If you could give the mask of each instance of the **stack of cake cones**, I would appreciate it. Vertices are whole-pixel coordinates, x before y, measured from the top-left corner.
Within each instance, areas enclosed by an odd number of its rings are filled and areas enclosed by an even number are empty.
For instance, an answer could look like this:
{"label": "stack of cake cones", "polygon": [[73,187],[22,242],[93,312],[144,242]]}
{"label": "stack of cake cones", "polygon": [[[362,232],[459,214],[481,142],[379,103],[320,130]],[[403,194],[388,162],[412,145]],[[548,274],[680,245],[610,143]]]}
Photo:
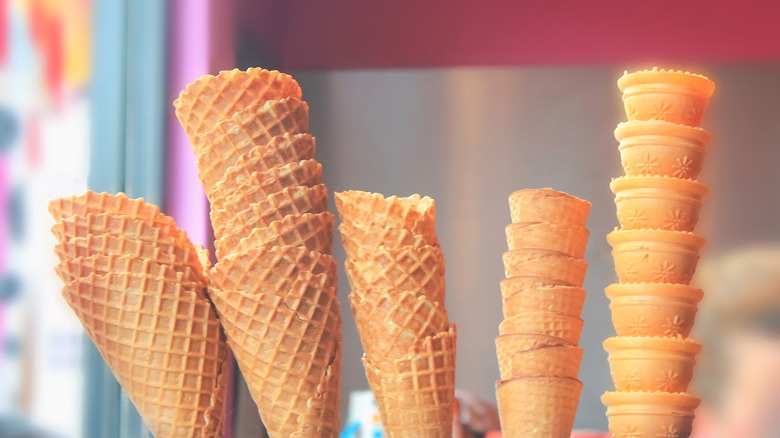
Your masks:
{"label": "stack of cake cones", "polygon": [[420,437],[443,438],[452,436],[456,345],[455,324],[450,324],[444,304],[445,286],[445,263],[435,232],[435,215],[434,200],[417,195],[401,198],[355,191],[336,193],[336,205],[342,220],[339,230],[347,254],[346,269],[352,289],[349,298],[365,354],[363,362],[370,387],[374,394],[385,434],[389,437]]}
{"label": "stack of cake cones", "polygon": [[315,141],[308,133],[308,105],[302,100],[300,87],[292,77],[273,71],[251,69],[221,72],[218,76],[205,76],[188,85],[174,104],[177,116],[187,134],[197,158],[200,179],[210,201],[218,263],[211,269],[209,293],[217,309],[228,340],[270,437],[334,437],[338,435],[339,417],[341,350],[341,322],[337,297],[337,265],[331,256],[333,236],[334,216],[327,211],[327,191],[322,182],[322,166],[314,160]]}
{"label": "stack of cake cones", "polygon": [[503,435],[508,438],[533,437],[569,438],[573,426],[582,385],[578,376],[583,350],[577,346],[583,326],[580,316],[586,293],[582,287],[587,267],[583,258],[589,234],[585,227],[591,203],[547,188],[513,192],[509,199],[512,222],[506,229],[509,250],[503,256],[506,278],[501,283],[504,319],[500,326],[496,344],[501,380],[496,383],[498,407]]}
{"label": "stack of cake cones", "polygon": [[607,407],[611,433],[616,437],[689,437],[699,399],[685,393],[691,380],[696,356],[702,346],[688,338],[703,291],[689,287],[705,240],[693,233],[707,188],[696,181],[711,136],[698,126],[715,86],[707,78],[689,73],[653,69],[625,75],[618,81],[629,121],[619,124],[615,132],[626,176],[612,180],[620,229],[608,234],[619,282],[606,288],[617,336],[604,341],[616,392],[607,392],[601,399]]}
{"label": "stack of cake cones", "polygon": [[172,218],[161,214],[156,206],[124,196],[88,192],[84,195],[56,199],[49,204],[49,210],[56,222],[52,230],[58,242],[55,251],[60,261],[55,270],[65,284],[63,295],[155,437],[222,437],[226,381],[223,367],[228,352],[215,311],[205,294],[208,259],[202,248],[192,244],[183,231],[177,228]]}

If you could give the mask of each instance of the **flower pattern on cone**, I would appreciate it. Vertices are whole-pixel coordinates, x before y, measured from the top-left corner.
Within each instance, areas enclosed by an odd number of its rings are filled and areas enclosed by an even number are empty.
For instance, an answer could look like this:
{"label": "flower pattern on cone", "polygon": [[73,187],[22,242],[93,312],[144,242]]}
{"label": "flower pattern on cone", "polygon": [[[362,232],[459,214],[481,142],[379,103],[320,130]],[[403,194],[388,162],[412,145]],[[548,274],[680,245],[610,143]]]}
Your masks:
{"label": "flower pattern on cone", "polygon": [[680,338],[634,337],[612,337],[604,341],[604,348],[609,354],[609,359],[611,375],[618,391],[657,391],[674,393],[687,391],[688,385],[692,379],[696,355],[701,351],[701,345],[696,342]]}
{"label": "flower pattern on cone", "polygon": [[706,186],[697,182],[666,177],[652,176],[642,176],[638,177],[623,177],[613,180],[610,186],[612,190],[616,195],[617,216],[622,229],[626,230],[639,229],[651,229],[692,232],[698,222],[703,199],[706,195],[708,190]]}

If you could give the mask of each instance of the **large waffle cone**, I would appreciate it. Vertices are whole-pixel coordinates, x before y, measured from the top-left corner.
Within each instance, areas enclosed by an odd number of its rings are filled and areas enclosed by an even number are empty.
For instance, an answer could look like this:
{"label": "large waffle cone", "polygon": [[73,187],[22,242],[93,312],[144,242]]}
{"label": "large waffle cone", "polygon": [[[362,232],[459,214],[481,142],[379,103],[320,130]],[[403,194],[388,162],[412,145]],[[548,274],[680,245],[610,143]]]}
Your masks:
{"label": "large waffle cone", "polygon": [[76,279],[86,277],[93,273],[97,275],[105,275],[109,273],[120,274],[132,274],[158,277],[167,281],[179,283],[184,287],[197,288],[198,282],[194,281],[189,267],[179,272],[168,266],[159,264],[147,259],[140,258],[130,255],[117,255],[113,254],[107,255],[96,254],[90,256],[64,260],[55,266],[55,271],[62,281],[67,284]]}
{"label": "large waffle cone", "polygon": [[242,109],[252,105],[261,104],[269,100],[276,100],[290,97],[301,98],[302,93],[298,84],[291,76],[275,71],[270,71],[258,68],[251,68],[246,71],[234,70],[220,72],[218,76],[206,75],[189,84],[180,94],[174,105],[177,118],[184,129],[191,144],[195,143],[196,136],[210,131],[220,121],[228,118]]}
{"label": "large waffle cone", "polygon": [[425,246],[421,247],[403,247],[396,249],[389,249],[381,248],[366,259],[357,261],[348,259],[345,264],[346,271],[353,290],[366,288],[405,290],[415,291],[435,302],[443,303],[445,287],[445,264],[441,250],[437,247]]}
{"label": "large waffle cone", "polygon": [[409,437],[451,438],[452,434],[452,422],[455,399],[454,393],[455,383],[456,335],[455,325],[451,325],[450,329],[435,336],[427,338],[418,346],[412,348],[407,356],[393,361],[391,371],[384,372],[379,370],[364,357],[363,362],[370,387],[374,394],[386,437],[392,438]]}
{"label": "large waffle cone", "polygon": [[310,251],[302,247],[280,246],[282,247],[264,248],[260,247],[244,252],[234,252],[219,261],[211,271],[211,286],[226,291],[239,290],[251,295],[265,293],[277,293],[284,295],[293,287],[293,283],[301,272],[307,272],[315,275],[326,274],[327,287],[335,287],[337,279],[336,272],[337,266],[331,255]]}
{"label": "large waffle cone", "polygon": [[288,187],[302,186],[311,187],[322,183],[322,166],[314,159],[297,162],[289,163],[281,167],[275,167],[263,172],[255,172],[240,186],[236,187],[232,181],[224,180],[219,182],[209,196],[210,201],[218,206],[222,205],[229,206],[236,211],[241,211],[253,204],[266,198],[271,194],[280,192]]}
{"label": "large waffle cone", "polygon": [[511,194],[509,198],[511,217],[513,223],[530,222],[543,222],[559,224],[569,224],[585,228],[591,206],[589,202],[550,188],[528,189],[519,190]]}
{"label": "large waffle cone", "polygon": [[502,380],[524,377],[562,377],[577,378],[582,360],[583,349],[575,346],[567,345],[546,346],[524,351],[516,351],[503,356],[499,354],[499,367]]}
{"label": "large waffle cone", "polygon": [[308,104],[296,98],[268,101],[263,105],[250,106],[236,113],[230,118],[219,122],[212,131],[198,137],[193,147],[198,158],[199,176],[207,194],[211,192],[216,184],[224,178],[224,173],[237,162],[240,157],[253,149],[270,143],[274,137],[288,134],[300,134],[308,131]]}
{"label": "large waffle cone", "polygon": [[339,228],[342,243],[349,259],[358,260],[367,258],[381,247],[395,249],[405,246],[412,246],[416,247],[427,246],[438,246],[438,240],[436,234],[416,234],[411,231],[404,229],[371,227],[373,228],[360,228],[347,223],[342,223]]}
{"label": "large waffle cone", "polygon": [[357,289],[350,294],[351,307],[366,357],[378,369],[384,369],[385,364],[391,364],[392,359],[404,357],[412,346],[417,345],[425,338],[448,330],[449,322],[446,309],[441,305],[411,291],[400,292],[389,289]]}
{"label": "large waffle cone", "polygon": [[588,264],[584,260],[568,256],[554,251],[530,249],[523,249],[519,250],[508,251],[503,254],[503,259],[506,277],[523,276],[531,276],[547,278],[558,282],[562,282],[575,287],[582,287],[586,273]]}
{"label": "large waffle cone", "polygon": [[497,401],[503,436],[507,438],[524,438],[528,437],[551,438],[570,438],[582,387],[582,383],[574,378],[538,377],[525,377],[516,379],[498,381],[496,385]]}
{"label": "large waffle cone", "polygon": [[209,293],[217,309],[229,343],[270,436],[274,438],[296,436],[318,437],[323,436],[336,437],[338,429],[339,405],[341,321],[335,287],[324,274],[313,275],[309,272],[300,272],[292,280],[292,287],[261,294],[241,289],[210,289]]}
{"label": "large waffle cone", "polygon": [[216,255],[218,259],[234,251],[245,252],[257,247],[294,246],[302,246],[309,250],[331,255],[333,239],[334,216],[328,211],[320,213],[297,215],[290,215],[279,221],[275,221],[267,227],[253,229],[250,234],[245,237],[239,233],[228,233],[216,242],[217,251]]}
{"label": "large waffle cone", "polygon": [[299,186],[286,188],[280,192],[272,194],[266,197],[257,196],[258,201],[242,211],[235,210],[229,196],[226,206],[219,207],[213,204],[210,214],[211,221],[215,231],[215,236],[222,237],[228,232],[245,232],[260,227],[266,227],[275,221],[281,220],[288,215],[323,212],[327,210],[328,196],[327,189],[324,184],[319,184],[312,187]]}
{"label": "large waffle cone", "polygon": [[435,204],[432,198],[415,195],[403,198],[393,196],[385,198],[382,194],[357,191],[346,191],[335,194],[335,202],[343,223],[347,223],[360,228],[369,228],[373,227],[386,228],[406,229],[418,234],[435,234]]}
{"label": "large waffle cone", "polygon": [[[170,274],[159,277],[126,273],[120,274],[109,273],[78,278],[64,287],[63,296],[74,311],[121,385],[137,408],[147,425],[156,437],[221,437],[224,418],[225,381],[223,367],[227,350],[218,320],[209,302],[200,292],[163,279]],[[166,271],[166,267],[156,266],[155,270]]]}

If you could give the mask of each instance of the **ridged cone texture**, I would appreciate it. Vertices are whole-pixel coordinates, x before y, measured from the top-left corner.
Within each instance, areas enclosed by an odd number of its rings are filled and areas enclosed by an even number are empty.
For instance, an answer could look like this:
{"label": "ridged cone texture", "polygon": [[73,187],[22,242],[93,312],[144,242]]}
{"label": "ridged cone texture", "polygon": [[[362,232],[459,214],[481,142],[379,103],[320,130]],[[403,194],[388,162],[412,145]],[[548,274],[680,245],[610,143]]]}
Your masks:
{"label": "ridged cone texture", "polygon": [[[249,235],[237,241],[233,239],[229,241],[227,248],[234,248],[233,251],[245,252],[261,246],[269,247],[284,246],[300,246],[312,251],[328,254],[332,253],[334,218],[333,214],[327,211],[320,213],[308,213],[300,215],[289,215],[278,221],[271,223],[268,227],[254,228]],[[225,236],[229,238],[233,235],[229,234]],[[220,241],[216,241],[217,249]]]}
{"label": "ridged cone texture", "polygon": [[349,258],[356,260],[366,259],[381,248],[396,249],[407,246],[414,247],[430,246],[439,247],[436,234],[418,234],[406,229],[382,228],[377,227],[363,228],[357,227],[347,223],[342,223],[339,227],[342,243]]}
{"label": "ridged cone texture", "polygon": [[342,222],[361,228],[375,227],[380,228],[405,229],[418,234],[435,234],[435,204],[432,198],[417,195],[401,198],[396,196],[386,197],[380,194],[357,191],[338,192],[335,197],[336,206],[342,218]]}
{"label": "ridged cone texture", "polygon": [[551,438],[570,438],[582,387],[582,383],[576,379],[559,377],[523,377],[497,382],[496,387],[498,410],[502,428],[503,436],[507,438],[524,438],[528,437]]}

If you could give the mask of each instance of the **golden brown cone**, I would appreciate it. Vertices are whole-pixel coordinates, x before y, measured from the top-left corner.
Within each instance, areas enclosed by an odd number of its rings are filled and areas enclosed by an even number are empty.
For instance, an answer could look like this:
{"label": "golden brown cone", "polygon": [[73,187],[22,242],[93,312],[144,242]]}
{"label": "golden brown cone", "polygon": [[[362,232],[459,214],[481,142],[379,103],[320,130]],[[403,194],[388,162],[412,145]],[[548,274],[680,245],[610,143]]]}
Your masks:
{"label": "golden brown cone", "polygon": [[689,339],[677,338],[645,337],[612,337],[605,340],[603,345],[609,356],[610,372],[617,391],[657,391],[674,393],[687,391],[690,382],[692,378],[697,354],[701,351],[702,345]]}
{"label": "golden brown cone", "polygon": [[562,282],[574,287],[582,287],[586,273],[588,264],[584,260],[568,256],[555,251],[528,249],[508,251],[503,254],[503,259],[506,277],[523,276],[531,276],[547,278],[557,282]]}
{"label": "golden brown cone", "polygon": [[429,197],[422,197],[416,194],[405,198],[394,196],[385,198],[382,194],[357,191],[347,191],[335,193],[335,203],[343,222],[359,228],[387,228],[406,229],[418,234],[435,235],[435,204],[433,199]]}
{"label": "golden brown cone", "polygon": [[377,369],[384,370],[386,365],[391,365],[391,360],[405,356],[413,345],[418,345],[425,338],[449,329],[449,322],[446,309],[441,305],[411,291],[400,292],[393,289],[357,289],[349,295],[352,310],[366,357]]}
{"label": "golden brown cone", "polygon": [[337,266],[331,255],[310,251],[302,247],[283,246],[270,248],[254,248],[249,251],[232,253],[221,260],[211,269],[210,286],[226,291],[240,290],[248,294],[273,293],[280,293],[284,295],[293,285],[300,272],[308,272],[314,275],[325,274],[327,282],[326,287],[335,287],[337,279],[336,272]]}
{"label": "golden brown cone", "polygon": [[199,177],[207,195],[211,192],[216,184],[224,178],[224,174],[243,155],[248,153],[254,148],[269,144],[274,137],[287,133],[296,134],[308,132],[308,105],[299,99],[290,98],[281,100],[267,102],[263,105],[250,106],[233,115],[230,119],[226,119],[218,123],[212,131],[198,137],[193,147],[198,158]]}
{"label": "golden brown cone", "polygon": [[615,230],[607,236],[608,243],[613,246],[612,253],[615,265],[615,269],[621,283],[652,283],[689,284],[695,272],[699,257],[699,252],[706,242],[704,239],[691,233],[661,230]]}
{"label": "golden brown cone", "polygon": [[605,392],[601,398],[602,402],[607,408],[607,416],[609,420],[609,429],[614,436],[620,437],[632,434],[640,438],[654,438],[668,436],[687,438],[691,433],[694,411],[700,402],[699,398],[686,394],[677,394],[661,392],[636,392]]}
{"label": "golden brown cone", "polygon": [[213,205],[210,214],[211,221],[217,238],[224,236],[226,232],[251,233],[252,228],[265,227],[276,221],[293,214],[318,213],[327,211],[328,195],[327,189],[324,184],[319,184],[312,187],[288,187],[281,191],[266,197],[258,196],[259,201],[250,205],[246,210],[240,211],[235,210],[230,202],[232,198],[228,197],[227,206],[219,208]]}
{"label": "golden brown cone", "polygon": [[581,288],[566,286],[558,286],[556,287],[524,289],[511,294],[504,300],[503,307],[504,318],[507,318],[525,312],[536,310],[543,310],[548,312],[559,313],[570,316],[580,316],[586,296],[586,291]]}
{"label": "golden brown cone", "polygon": [[449,331],[424,339],[420,345],[411,349],[409,355],[404,358],[395,360],[392,366],[392,371],[384,372],[377,369],[364,357],[363,362],[370,387],[375,396],[385,435],[389,438],[412,437],[450,438],[452,434],[452,424],[454,403],[456,344],[456,326],[451,325]]}
{"label": "golden brown cone", "polygon": [[234,196],[229,205],[236,211],[241,211],[249,207],[259,196],[263,199],[274,193],[280,192],[287,187],[304,186],[311,187],[322,183],[322,165],[313,159],[290,163],[280,167],[275,167],[263,172],[254,172],[241,186],[235,187],[231,182],[224,180],[219,182],[209,196],[213,203],[219,206],[228,204],[227,198],[232,195]]}
{"label": "golden brown cone", "polygon": [[611,182],[610,187],[615,194],[615,202],[617,209],[617,216],[622,229],[658,229],[674,231],[693,231],[699,219],[699,212],[702,205],[702,201],[709,189],[704,185],[694,181],[658,176],[638,176],[616,178]]}
{"label": "golden brown cone", "polygon": [[396,249],[389,249],[381,248],[366,259],[357,261],[349,259],[344,263],[350,284],[353,290],[370,288],[381,289],[409,290],[428,297],[432,302],[444,303],[445,280],[444,276],[445,264],[441,251],[438,247],[425,246],[421,247],[403,247]]}
{"label": "golden brown cone", "polygon": [[93,273],[97,275],[105,275],[109,273],[120,274],[128,273],[153,277],[180,284],[184,287],[197,290],[199,285],[203,288],[203,283],[193,280],[191,268],[186,268],[182,271],[177,271],[168,266],[159,264],[146,259],[139,258],[131,255],[121,255],[111,254],[107,255],[96,254],[89,256],[63,260],[55,266],[55,271],[65,285],[76,279],[88,276]]}
{"label": "golden brown cone", "polygon": [[[338,427],[338,395],[318,399],[318,389],[326,388],[329,393],[338,392],[340,375],[338,368],[340,364],[340,338],[341,322],[335,286],[331,284],[328,275],[301,271],[291,278],[292,287],[265,293],[236,289],[209,289],[209,293],[217,309],[229,343],[271,437],[290,437],[303,429],[312,430],[312,434],[304,434],[298,436],[336,436]],[[321,418],[322,424],[303,424],[303,420],[310,421]],[[311,413],[312,405],[318,409],[326,409],[328,413]]]}
{"label": "golden brown cone", "polygon": [[508,374],[505,371],[509,365],[509,359],[514,355],[520,352],[530,350],[551,346],[573,346],[573,344],[560,338],[546,335],[519,333],[514,334],[507,334],[496,337],[495,342],[500,371],[503,379],[505,380],[512,377],[503,377]]}
{"label": "golden brown cone", "polygon": [[302,93],[298,84],[291,76],[275,71],[270,71],[258,68],[251,68],[246,71],[234,70],[221,72],[216,76],[206,75],[189,84],[180,94],[174,105],[177,118],[187,134],[190,144],[194,144],[197,136],[213,129],[217,122],[228,118],[241,109],[270,100],[276,100],[290,97],[301,98]]}
{"label": "golden brown cone", "polygon": [[583,351],[580,347],[568,345],[559,345],[557,346],[545,346],[529,350],[509,352],[508,354],[499,355],[499,368],[502,380],[524,377],[562,377],[577,378],[579,372]]}
{"label": "golden brown cone", "polygon": [[577,258],[583,258],[586,248],[589,235],[589,231],[583,227],[566,224],[534,223],[514,223],[506,226],[506,232],[509,250],[528,249],[541,249],[555,251]]}
{"label": "golden brown cone", "polygon": [[582,319],[575,317],[540,311],[530,311],[505,319],[499,326],[499,331],[501,335],[516,333],[538,334],[557,337],[573,344],[578,344],[583,324]]}
{"label": "golden brown cone", "polygon": [[341,341],[339,340],[336,345],[337,350],[332,362],[328,367],[322,382],[318,385],[315,396],[309,399],[308,410],[298,418],[299,429],[291,434],[291,438],[298,438],[337,437],[339,428],[340,384],[342,353]]}
{"label": "golden brown cone", "polygon": [[542,189],[527,189],[519,190],[511,194],[509,198],[510,212],[513,223],[530,222],[542,222],[560,224],[569,224],[585,228],[591,204],[587,201],[578,198],[549,188]]}
{"label": "golden brown cone", "polygon": [[436,235],[432,234],[416,234],[406,229],[384,228],[373,227],[368,229],[355,227],[347,223],[342,223],[339,228],[342,244],[347,254],[348,258],[355,260],[365,259],[375,252],[381,247],[395,249],[404,246],[412,246],[419,247],[428,245],[438,247],[438,240]]}
{"label": "golden brown cone", "polygon": [[309,250],[328,254],[332,253],[334,217],[331,213],[326,211],[321,213],[297,215],[290,215],[279,221],[275,221],[268,227],[253,229],[250,234],[244,237],[239,233],[229,233],[215,243],[218,259],[234,251],[248,251],[259,246],[271,247],[278,246],[303,246]]}
{"label": "golden brown cone", "polygon": [[507,438],[524,438],[528,437],[551,438],[570,438],[582,387],[582,383],[574,378],[528,377],[515,379],[498,381],[496,385],[498,408],[503,436]]}
{"label": "golden brown cone", "polygon": [[503,300],[505,301],[512,295],[520,291],[528,289],[544,289],[555,288],[563,286],[568,286],[566,283],[545,278],[537,277],[511,277],[501,280],[500,285]]}
{"label": "golden brown cone", "polygon": [[[217,317],[208,300],[196,291],[154,276],[109,273],[105,275],[91,274],[73,281],[63,288],[63,296],[75,313],[151,431],[159,438],[187,436],[222,437],[224,417],[225,380],[223,368],[227,350]],[[168,267],[158,266],[152,270],[167,271]]]}

